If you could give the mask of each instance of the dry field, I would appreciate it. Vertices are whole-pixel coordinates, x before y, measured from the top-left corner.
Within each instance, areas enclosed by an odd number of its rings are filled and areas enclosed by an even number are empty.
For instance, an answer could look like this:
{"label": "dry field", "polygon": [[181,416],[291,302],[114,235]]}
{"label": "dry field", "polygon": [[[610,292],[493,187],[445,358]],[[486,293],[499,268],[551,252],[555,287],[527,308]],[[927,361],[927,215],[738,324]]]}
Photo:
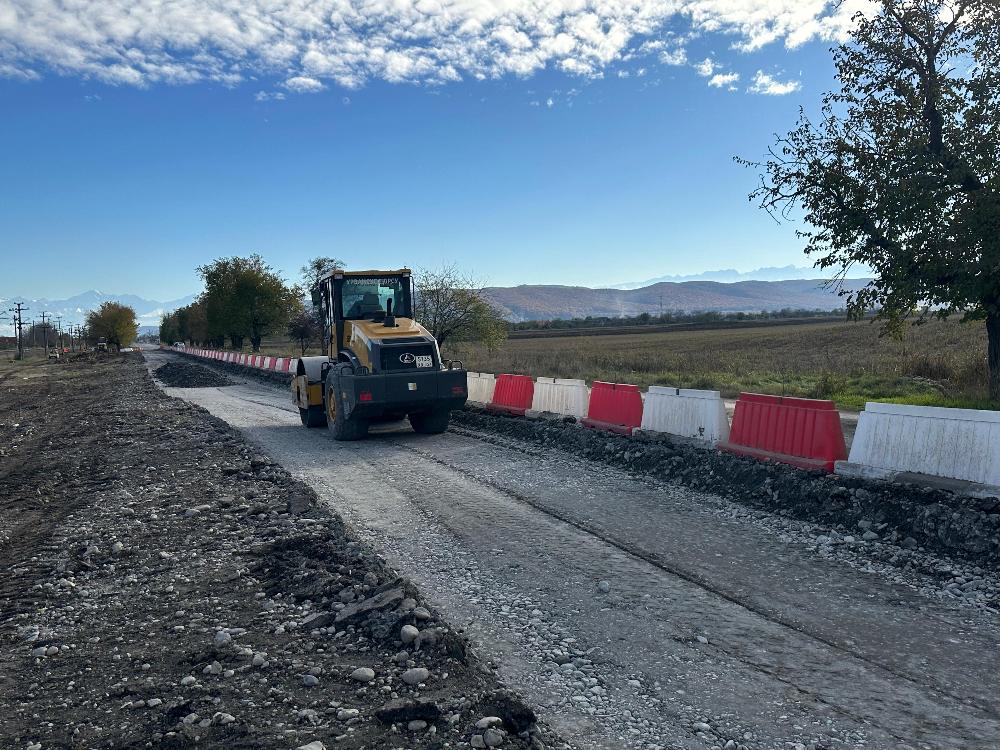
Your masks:
{"label": "dry field", "polygon": [[985,332],[982,325],[935,321],[910,329],[902,342],[880,336],[878,324],[837,322],[778,327],[559,338],[508,340],[499,351],[489,353],[481,346],[465,344],[449,347],[447,355],[462,359],[468,370],[498,373],[502,372],[631,383],[647,386],[655,384],[721,390],[727,397],[746,391],[835,399],[844,408],[861,408],[866,400],[888,400],[915,404],[988,408],[985,373]]}

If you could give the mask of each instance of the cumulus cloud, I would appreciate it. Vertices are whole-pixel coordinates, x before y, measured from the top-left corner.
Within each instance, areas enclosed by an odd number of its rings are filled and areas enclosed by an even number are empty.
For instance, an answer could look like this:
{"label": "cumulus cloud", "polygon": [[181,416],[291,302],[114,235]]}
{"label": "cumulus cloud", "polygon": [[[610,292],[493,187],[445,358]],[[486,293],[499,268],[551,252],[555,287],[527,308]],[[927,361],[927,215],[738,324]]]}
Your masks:
{"label": "cumulus cloud", "polygon": [[735,47],[752,50],[776,41],[794,47],[816,37],[835,38],[848,30],[852,13],[873,6],[870,0],[705,0],[485,0],[187,0],[0,0],[0,76],[30,79],[48,72],[92,78],[118,85],[212,81],[231,86],[262,75],[280,76],[289,91],[310,92],[334,84],[353,89],[372,79],[440,85],[454,80],[526,76],[548,67],[583,77],[600,77],[608,67],[637,55],[655,56],[664,65],[687,65],[687,40],[710,31],[731,35]]}
{"label": "cumulus cloud", "polygon": [[801,86],[801,82],[796,80],[784,81],[780,81],[770,75],[758,70],[755,75],[752,83],[748,90],[751,93],[764,95],[779,96],[786,95],[800,90]]}
{"label": "cumulus cloud", "polygon": [[731,73],[721,73],[713,75],[708,82],[708,86],[719,88],[727,88],[730,90],[735,90],[734,84],[740,80],[740,74],[735,72]]}
{"label": "cumulus cloud", "polygon": [[304,76],[295,76],[287,79],[283,85],[288,89],[292,91],[301,93],[308,92],[317,92],[323,90],[325,87],[323,83],[315,78]]}

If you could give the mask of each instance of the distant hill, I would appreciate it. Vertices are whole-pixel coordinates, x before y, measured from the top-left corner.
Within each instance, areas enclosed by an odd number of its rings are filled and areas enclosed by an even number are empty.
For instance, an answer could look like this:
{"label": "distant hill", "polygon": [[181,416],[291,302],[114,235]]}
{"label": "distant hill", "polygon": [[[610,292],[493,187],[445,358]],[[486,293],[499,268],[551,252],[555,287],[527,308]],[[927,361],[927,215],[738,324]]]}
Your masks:
{"label": "distant hill", "polygon": [[[514,321],[580,318],[590,316],[609,316],[613,317],[662,312],[751,312],[787,309],[832,310],[844,307],[844,302],[833,290],[823,287],[823,280],[795,280],[779,281],[745,281],[730,283],[711,281],[663,282],[636,289],[602,289],[549,285],[528,285],[513,287],[491,287],[484,290],[486,296],[508,319]],[[864,279],[850,279],[843,282],[844,289],[859,290],[868,282]]]}

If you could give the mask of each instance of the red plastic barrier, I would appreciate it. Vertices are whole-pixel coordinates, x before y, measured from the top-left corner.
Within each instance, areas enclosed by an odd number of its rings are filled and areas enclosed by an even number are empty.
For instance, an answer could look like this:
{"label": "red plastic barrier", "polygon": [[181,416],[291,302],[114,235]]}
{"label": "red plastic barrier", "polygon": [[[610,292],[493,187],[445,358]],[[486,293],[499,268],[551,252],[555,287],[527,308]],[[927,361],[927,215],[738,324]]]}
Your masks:
{"label": "red plastic barrier", "polygon": [[276,367],[276,371],[285,372],[285,373],[289,372],[290,360],[289,358],[283,358],[278,360]]}
{"label": "red plastic barrier", "polygon": [[633,430],[641,425],[643,410],[642,396],[637,385],[617,384],[595,381],[592,385],[587,417],[581,421],[583,426],[592,429],[605,430],[630,436]]}
{"label": "red plastic barrier", "polygon": [[804,469],[832,472],[836,461],[846,460],[848,455],[839,412],[832,401],[741,393],[737,401],[729,441],[718,445],[720,450],[761,459],[782,462]]}
{"label": "red plastic barrier", "polygon": [[492,402],[486,406],[487,410],[494,412],[523,416],[527,410],[531,408],[533,398],[534,382],[531,377],[522,375],[501,374],[497,376]]}

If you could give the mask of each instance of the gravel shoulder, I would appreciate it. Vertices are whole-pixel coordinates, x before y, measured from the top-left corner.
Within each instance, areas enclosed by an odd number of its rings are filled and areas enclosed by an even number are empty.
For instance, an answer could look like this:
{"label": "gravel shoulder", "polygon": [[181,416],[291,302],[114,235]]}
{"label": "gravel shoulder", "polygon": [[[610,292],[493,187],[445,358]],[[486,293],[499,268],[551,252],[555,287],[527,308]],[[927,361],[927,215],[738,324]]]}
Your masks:
{"label": "gravel shoulder", "polygon": [[463,633],[444,620],[416,586],[356,537],[313,491],[204,410],[165,395],[151,380],[139,355],[87,357],[0,370],[0,429],[6,437],[0,456],[0,747],[23,748],[320,748],[565,747],[473,651]]}
{"label": "gravel shoulder", "polygon": [[[996,667],[998,617],[991,606],[998,583],[993,569],[919,545],[909,549],[883,527],[877,539],[866,540],[849,515],[830,513],[828,525],[796,517],[813,498],[796,499],[792,479],[767,466],[760,497],[752,493],[752,464],[726,497],[713,491],[724,482],[699,456],[660,445],[674,474],[654,475],[652,456],[631,442],[559,425],[551,427],[465,412],[445,436],[414,436],[405,424],[381,428],[369,441],[346,445],[300,427],[285,391],[246,382],[238,388],[187,390],[183,394],[236,427],[344,516],[355,532],[426,587],[449,620],[459,623],[553,726],[574,743],[590,748],[994,748],[1000,745]],[[834,496],[835,504],[851,509],[870,501]],[[974,584],[955,596],[956,580]]]}

